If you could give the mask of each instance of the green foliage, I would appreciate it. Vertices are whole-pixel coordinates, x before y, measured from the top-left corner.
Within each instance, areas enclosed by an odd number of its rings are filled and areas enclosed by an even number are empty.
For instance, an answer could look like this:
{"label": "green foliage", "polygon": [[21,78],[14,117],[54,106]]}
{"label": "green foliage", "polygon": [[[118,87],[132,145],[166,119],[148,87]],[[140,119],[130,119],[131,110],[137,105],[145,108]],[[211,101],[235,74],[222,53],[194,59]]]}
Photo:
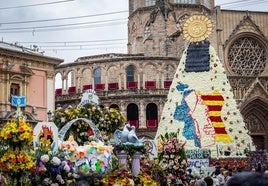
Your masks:
{"label": "green foliage", "polygon": [[139,152],[143,154],[147,151],[146,150],[144,146],[143,145],[139,146],[131,144],[118,144],[120,145],[116,145],[114,148],[114,152],[116,155],[116,152],[125,151],[128,155],[132,156],[134,153]]}
{"label": "green foliage", "polygon": [[[110,138],[111,134],[115,133],[115,130],[123,126],[126,122],[126,118],[118,109],[105,107],[106,108],[102,108],[94,104],[84,106],[80,108],[76,108],[69,105],[66,109],[60,108],[56,109],[54,112],[53,120],[56,125],[60,130],[65,124],[74,119],[79,118],[85,118],[90,120],[97,126],[104,138]],[[92,130],[88,124],[82,121],[76,121],[67,132],[65,136],[66,140],[72,134],[79,145],[83,145],[84,142],[91,141],[94,136]]]}

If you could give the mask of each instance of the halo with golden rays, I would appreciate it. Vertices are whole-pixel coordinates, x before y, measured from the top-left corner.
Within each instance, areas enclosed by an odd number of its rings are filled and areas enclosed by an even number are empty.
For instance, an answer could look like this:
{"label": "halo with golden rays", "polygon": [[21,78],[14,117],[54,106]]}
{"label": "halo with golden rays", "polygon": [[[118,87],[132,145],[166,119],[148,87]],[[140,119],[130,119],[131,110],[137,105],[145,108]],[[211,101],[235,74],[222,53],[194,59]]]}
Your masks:
{"label": "halo with golden rays", "polygon": [[199,42],[204,40],[207,39],[212,31],[212,24],[211,22],[206,16],[202,15],[193,15],[185,22],[183,26],[183,30],[184,38],[189,41],[192,42]]}

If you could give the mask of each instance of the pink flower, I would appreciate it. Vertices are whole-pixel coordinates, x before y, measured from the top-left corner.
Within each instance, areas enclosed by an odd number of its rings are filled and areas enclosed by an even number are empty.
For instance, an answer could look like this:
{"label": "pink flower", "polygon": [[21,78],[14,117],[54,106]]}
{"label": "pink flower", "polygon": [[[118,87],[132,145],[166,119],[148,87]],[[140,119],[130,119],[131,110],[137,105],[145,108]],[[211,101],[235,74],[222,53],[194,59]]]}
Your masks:
{"label": "pink flower", "polygon": [[62,168],[67,172],[71,171],[70,170],[69,164],[68,166],[67,164]]}

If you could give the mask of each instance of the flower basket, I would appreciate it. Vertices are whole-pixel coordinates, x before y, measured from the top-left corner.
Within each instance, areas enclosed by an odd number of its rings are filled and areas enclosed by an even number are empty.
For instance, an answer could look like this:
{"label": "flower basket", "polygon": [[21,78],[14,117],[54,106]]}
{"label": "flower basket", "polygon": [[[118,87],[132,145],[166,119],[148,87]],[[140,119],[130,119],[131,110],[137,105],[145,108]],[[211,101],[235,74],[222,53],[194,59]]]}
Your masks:
{"label": "flower basket", "polygon": [[[63,150],[67,159],[75,164],[75,166],[78,171],[82,176],[86,176],[92,174],[103,174],[107,173],[110,169],[112,165],[112,157],[113,147],[111,146],[104,145],[101,134],[99,130],[92,122],[93,121],[83,118],[79,118],[69,121],[59,132],[59,141],[60,145],[59,146],[61,150]],[[83,146],[78,145],[73,137],[69,135],[69,139],[67,141],[63,141],[65,137],[65,135],[69,129],[75,122],[81,120],[89,125],[93,132],[93,136],[95,141],[85,142]]]}

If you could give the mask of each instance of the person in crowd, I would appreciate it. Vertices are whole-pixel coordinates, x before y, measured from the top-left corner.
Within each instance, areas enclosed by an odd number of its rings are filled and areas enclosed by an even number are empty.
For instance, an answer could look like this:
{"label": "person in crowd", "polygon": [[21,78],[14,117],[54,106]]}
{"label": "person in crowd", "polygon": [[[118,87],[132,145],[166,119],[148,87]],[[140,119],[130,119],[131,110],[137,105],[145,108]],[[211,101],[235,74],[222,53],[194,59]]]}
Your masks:
{"label": "person in crowd", "polygon": [[5,177],[1,172],[0,175],[0,186],[8,184],[7,183],[7,181]]}
{"label": "person in crowd", "polygon": [[234,175],[238,173],[237,167],[233,167],[232,170],[232,175]]}
{"label": "person in crowd", "polygon": [[241,172],[243,173],[239,173],[233,176],[226,182],[226,186],[268,186],[268,176],[262,173],[254,172],[256,173],[250,172]]}
{"label": "person in crowd", "polygon": [[225,184],[230,178],[231,177],[229,172],[230,171],[226,170],[224,172],[223,170],[224,182]]}
{"label": "person in crowd", "polygon": [[214,181],[213,181],[212,177],[208,176],[204,178],[205,183],[206,181],[207,186],[213,186],[214,185]]}
{"label": "person in crowd", "polygon": [[251,172],[255,173],[257,171],[255,170],[257,169],[253,168],[252,167]]}
{"label": "person in crowd", "polygon": [[226,170],[224,168],[220,168],[220,172],[216,177],[219,181],[219,186],[224,186],[225,180],[224,182],[224,177],[223,172]]}
{"label": "person in crowd", "polygon": [[195,185],[196,186],[207,186],[206,182],[204,180],[200,179],[198,180],[196,180]]}

